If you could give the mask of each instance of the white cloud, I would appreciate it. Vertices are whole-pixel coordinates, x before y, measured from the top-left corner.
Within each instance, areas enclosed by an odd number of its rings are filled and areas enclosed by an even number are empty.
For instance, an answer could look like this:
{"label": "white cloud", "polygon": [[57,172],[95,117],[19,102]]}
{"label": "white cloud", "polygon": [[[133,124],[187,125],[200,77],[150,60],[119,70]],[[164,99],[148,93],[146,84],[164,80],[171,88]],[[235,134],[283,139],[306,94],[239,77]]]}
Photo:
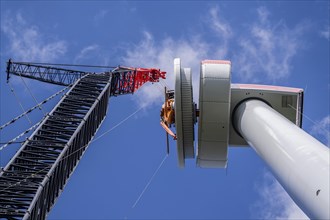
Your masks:
{"label": "white cloud", "polygon": [[9,13],[5,13],[1,18],[1,32],[9,39],[8,51],[5,55],[11,56],[16,60],[27,61],[48,62],[53,61],[65,54],[67,49],[67,45],[65,41],[61,40],[51,39],[53,40],[46,39],[50,37],[44,35],[41,31],[38,26],[34,25],[28,23],[20,13],[16,13],[15,17]]}
{"label": "white cloud", "polygon": [[324,30],[320,31],[320,36],[328,40],[329,42],[330,38],[330,30],[328,29],[330,29],[329,25],[325,27]]}
{"label": "white cloud", "polygon": [[[93,43],[93,44],[83,47],[73,59],[75,64],[87,64],[94,65],[107,66],[111,65],[113,66],[112,60],[110,60],[110,58],[111,54],[107,50],[103,49],[100,45]],[[100,69],[100,71],[104,71],[104,69]]]}
{"label": "white cloud", "polygon": [[182,67],[188,67],[192,68],[193,77],[194,97],[198,99],[198,95],[199,67],[200,61],[208,57],[209,47],[206,43],[200,40],[196,37],[186,40],[181,39],[175,40],[169,37],[164,39],[161,41],[156,43],[151,33],[147,32],[144,32],[144,38],[136,45],[134,45],[128,50],[123,58],[123,64],[135,67],[159,68],[163,71],[167,72],[166,79],[162,85],[151,84],[145,85],[135,94],[139,103],[146,105],[163,102],[163,90],[162,86],[166,84],[170,89],[174,89],[173,59],[177,57],[181,58]]}
{"label": "white cloud", "polygon": [[214,7],[209,10],[209,16],[210,14],[209,21],[210,22],[209,24],[214,31],[222,38],[225,40],[228,40],[232,35],[233,34],[230,26],[227,21],[220,16],[220,11],[219,7]]}
{"label": "white cloud", "polygon": [[308,23],[301,23],[292,28],[287,27],[283,21],[278,22],[273,24],[269,19],[270,12],[264,7],[257,8],[258,22],[251,25],[247,35],[240,38],[238,43],[240,47],[240,51],[234,55],[234,62],[238,70],[237,72],[242,80],[251,82],[268,81],[274,82],[286,78],[290,75],[292,60],[299,50],[302,49],[303,44],[300,41],[300,37],[308,27]]}
{"label": "white cloud", "polygon": [[257,11],[259,18],[260,22],[263,24],[267,23],[268,22],[268,18],[270,14],[268,10],[264,7],[260,7],[256,9],[258,10]]}
{"label": "white cloud", "polygon": [[[203,34],[194,34],[193,37],[175,39],[170,36],[156,42],[152,33],[145,31],[143,35],[143,39],[137,44],[128,46],[125,55],[122,60],[125,65],[149,67],[156,67],[168,72],[166,83],[173,86],[173,59],[177,57],[181,58],[183,67],[191,67],[193,74],[194,98],[196,102],[198,98],[200,61],[206,59],[226,59],[229,54],[228,48],[238,45],[237,49],[232,58],[233,67],[235,74],[239,77],[241,82],[248,81],[249,83],[268,82],[275,82],[289,77],[291,70],[292,61],[296,54],[304,47],[301,38],[309,26],[309,23],[300,23],[293,27],[287,27],[284,21],[280,21],[274,23],[270,21],[270,14],[266,7],[261,7],[256,10],[256,16],[258,16],[258,22],[249,25],[248,31],[234,32],[229,22],[221,16],[221,11],[219,7],[213,7],[208,12],[206,16],[202,18],[206,29],[212,32],[213,44],[205,38]],[[158,89],[150,88],[157,85],[146,85],[137,92],[139,102],[148,103],[153,103],[157,100],[163,100],[163,93],[162,89]]]}
{"label": "white cloud", "polygon": [[208,13],[209,15],[206,20],[206,24],[212,29],[217,36],[218,38],[218,42],[219,42],[217,46],[213,48],[214,52],[214,56],[218,59],[223,59],[227,56],[228,50],[228,44],[233,35],[233,32],[231,27],[227,21],[221,16],[221,12],[219,7],[218,6],[210,9]]}
{"label": "white cloud", "polygon": [[103,10],[105,9],[101,10],[95,15],[93,19],[94,19],[95,24],[99,24],[97,23],[104,18],[105,18],[108,13],[108,10]]}
{"label": "white cloud", "polygon": [[319,137],[318,139],[323,142],[323,143],[329,147],[330,147],[330,115],[328,115],[321,120],[316,122],[312,127],[311,132],[312,135]]}
{"label": "white cloud", "polygon": [[207,17],[204,20],[208,28],[209,28],[215,33],[219,40],[217,47],[212,47],[209,43],[202,39],[201,35],[195,34],[194,36],[187,39],[175,39],[168,37],[156,42],[152,34],[146,31],[143,34],[143,39],[138,44],[129,46],[123,59],[123,64],[135,67],[155,67],[167,72],[167,78],[161,86],[154,84],[144,85],[136,94],[137,101],[145,105],[163,102],[163,90],[162,86],[166,84],[169,88],[174,89],[174,83],[173,62],[174,58],[181,58],[181,63],[183,68],[187,67],[191,68],[193,76],[193,91],[194,101],[197,102],[199,95],[199,84],[200,62],[205,59],[221,59],[225,58],[227,54],[228,42],[232,35],[232,31],[230,26],[220,15],[220,11],[218,7],[209,9]]}
{"label": "white cloud", "polygon": [[94,44],[84,47],[74,59],[74,63],[81,63],[86,60],[89,59],[94,58],[94,56],[98,54],[99,50],[99,45],[95,44]]}
{"label": "white cloud", "polygon": [[309,219],[297,205],[293,201],[283,188],[277,181],[269,172],[265,172],[263,178],[261,182],[257,184],[255,190],[257,190],[259,195],[259,199],[251,206],[252,218],[261,219],[297,219],[301,220],[305,219]]}

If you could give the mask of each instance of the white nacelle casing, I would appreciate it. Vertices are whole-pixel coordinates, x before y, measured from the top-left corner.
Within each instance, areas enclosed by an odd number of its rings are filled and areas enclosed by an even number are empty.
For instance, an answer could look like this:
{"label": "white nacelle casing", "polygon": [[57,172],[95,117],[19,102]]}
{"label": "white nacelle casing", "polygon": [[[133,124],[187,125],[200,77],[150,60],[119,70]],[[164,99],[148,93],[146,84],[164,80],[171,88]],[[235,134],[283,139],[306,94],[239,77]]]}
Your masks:
{"label": "white nacelle casing", "polygon": [[199,118],[197,160],[197,166],[204,168],[225,168],[227,164],[227,154],[229,134],[230,112],[231,66],[231,61],[215,60],[206,60],[201,62],[199,108],[200,109]]}

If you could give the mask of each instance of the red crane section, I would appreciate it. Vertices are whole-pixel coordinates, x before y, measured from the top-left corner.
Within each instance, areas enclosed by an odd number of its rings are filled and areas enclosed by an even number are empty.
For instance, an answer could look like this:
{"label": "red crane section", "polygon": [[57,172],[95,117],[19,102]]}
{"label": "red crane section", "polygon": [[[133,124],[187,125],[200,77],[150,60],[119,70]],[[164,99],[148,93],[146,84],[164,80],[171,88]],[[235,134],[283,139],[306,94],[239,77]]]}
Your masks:
{"label": "red crane section", "polygon": [[112,88],[111,95],[119,95],[124,94],[133,93],[137,90],[143,85],[148,82],[159,82],[160,78],[165,79],[166,79],[166,72],[159,70],[161,69],[151,68],[141,68],[123,67],[121,66],[116,68],[112,71],[113,77],[112,84]]}
{"label": "red crane section", "polygon": [[135,85],[134,89],[136,90],[140,88],[144,83],[149,82],[159,82],[159,78],[166,79],[166,72],[160,71],[160,69],[150,68],[138,68],[134,71],[136,71],[135,78]]}

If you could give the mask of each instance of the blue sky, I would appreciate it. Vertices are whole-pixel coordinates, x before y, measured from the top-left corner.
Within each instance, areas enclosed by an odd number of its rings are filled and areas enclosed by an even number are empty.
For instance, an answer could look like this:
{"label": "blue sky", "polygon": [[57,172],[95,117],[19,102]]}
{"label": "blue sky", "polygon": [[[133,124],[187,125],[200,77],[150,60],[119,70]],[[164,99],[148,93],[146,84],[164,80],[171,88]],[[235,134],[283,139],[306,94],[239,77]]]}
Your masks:
{"label": "blue sky", "polygon": [[[171,152],[135,207],[133,205],[163,159],[166,153],[164,132],[159,125],[159,111],[162,103],[163,85],[173,86],[173,58],[181,57],[183,66],[193,68],[194,99],[198,101],[199,62],[204,59],[226,59],[232,61],[232,83],[257,83],[305,88],[303,128],[329,147],[329,127],[330,121],[329,98],[329,1],[251,1],[247,2],[239,1],[82,1],[1,1],[1,77],[1,125],[22,112],[18,103],[6,83],[5,62],[10,58],[17,61],[40,62],[143,67],[155,67],[167,71],[168,79],[161,84],[146,85],[133,95],[111,98],[107,117],[96,137],[111,129],[142,106],[143,108],[123,123],[90,145],[87,151],[49,215],[49,219],[208,219],[301,218],[305,217],[276,181],[265,164],[251,148],[229,147],[229,165],[227,170],[197,168],[194,160],[188,161],[185,169],[179,169],[177,165],[175,142],[171,141]],[[50,85],[25,79],[26,83],[38,100],[41,101],[61,89],[61,86]],[[12,76],[11,83],[25,110],[36,104],[21,79]],[[1,142],[9,140],[32,125],[23,117],[18,122],[2,131]],[[4,166],[20,146],[14,145],[1,150],[0,165]],[[36,110],[31,116],[31,121],[35,123],[42,118],[43,112]],[[42,107],[49,112],[59,98]],[[98,72],[103,70],[93,69]]]}

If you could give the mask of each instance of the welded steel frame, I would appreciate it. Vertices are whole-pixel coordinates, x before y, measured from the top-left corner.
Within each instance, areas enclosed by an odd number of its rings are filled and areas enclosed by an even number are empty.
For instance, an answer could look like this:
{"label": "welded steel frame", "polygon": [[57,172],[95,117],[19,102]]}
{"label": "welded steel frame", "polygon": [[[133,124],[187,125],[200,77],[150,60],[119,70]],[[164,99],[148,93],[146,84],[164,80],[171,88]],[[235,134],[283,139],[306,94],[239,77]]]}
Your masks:
{"label": "welded steel frame", "polygon": [[111,84],[111,96],[115,96],[134,93],[135,89],[135,83],[136,71],[134,70],[126,70],[125,69],[121,70],[115,71],[111,74],[113,74],[113,78]]}
{"label": "welded steel frame", "polygon": [[40,65],[33,64],[21,62],[14,62],[10,59],[7,63],[7,82],[9,79],[11,74],[37,80],[39,81],[46,82],[59,85],[63,85],[67,86],[72,84],[85,75],[89,74],[89,72],[75,70],[60,68],[52,66]]}
{"label": "welded steel frame", "polygon": [[[7,63],[7,82],[9,79],[11,74],[22,77],[27,78],[58,85],[62,85],[66,86],[71,85],[79,79],[88,74],[93,74],[87,72],[69,69],[60,68],[52,66],[40,65],[33,64],[21,62],[14,62],[10,60]],[[131,69],[121,68],[117,68],[113,71],[106,73],[112,75],[111,86],[111,96],[115,96],[134,93],[136,88],[135,83],[136,71]]]}
{"label": "welded steel frame", "polygon": [[89,74],[84,76],[76,82],[55,107],[46,117],[32,135],[25,142],[20,149],[0,173],[0,218],[15,219],[45,219],[47,214],[62,191],[66,183],[105,117],[106,115],[111,86],[111,73],[103,74]]}
{"label": "welded steel frame", "polygon": [[53,84],[68,86],[73,84],[79,79],[88,74],[102,74],[104,73],[112,75],[111,86],[111,90],[110,95],[115,96],[128,94],[132,94],[138,89],[146,82],[158,82],[160,77],[161,78],[165,79],[166,72],[163,72],[158,69],[150,68],[137,68],[119,67],[111,69],[107,72],[99,73],[94,73],[51,66],[52,65],[30,63],[22,62],[15,62],[9,59],[7,63],[7,69],[6,67],[7,77],[8,82],[11,74],[18,76],[32,79]]}

